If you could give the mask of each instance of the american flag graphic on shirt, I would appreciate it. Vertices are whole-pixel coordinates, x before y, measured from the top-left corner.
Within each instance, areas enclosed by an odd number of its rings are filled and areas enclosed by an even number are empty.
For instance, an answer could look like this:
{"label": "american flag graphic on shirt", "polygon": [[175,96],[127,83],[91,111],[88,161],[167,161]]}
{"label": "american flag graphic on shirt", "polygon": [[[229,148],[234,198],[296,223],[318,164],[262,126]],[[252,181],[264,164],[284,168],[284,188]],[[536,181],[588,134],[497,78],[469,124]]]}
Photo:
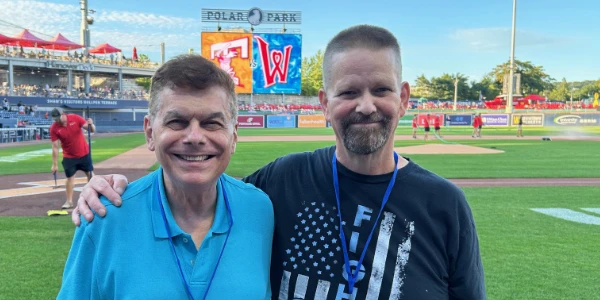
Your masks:
{"label": "american flag graphic on shirt", "polygon": [[[336,206],[328,206],[323,203],[311,202],[295,215],[295,222],[293,234],[287,238],[290,246],[285,250],[282,279],[278,297],[279,300],[296,299],[354,299],[359,291],[355,286],[352,295],[348,294],[347,277],[340,238],[339,223]],[[379,299],[388,254],[390,239],[395,220],[395,214],[383,211],[381,218],[381,225],[376,229],[370,244],[371,248],[376,247],[372,265],[366,267],[371,268],[370,277],[364,277],[368,273],[363,262],[356,282],[368,280],[368,289],[366,299]],[[405,267],[408,262],[411,246],[411,239],[414,232],[414,222],[405,222],[406,238],[397,247],[397,254],[391,289],[390,299],[401,300],[401,290],[404,280]],[[359,232],[351,229],[364,226],[371,229],[379,211],[358,204],[356,215],[351,226],[347,226],[345,221],[342,223],[346,229],[347,245],[349,254],[354,253],[354,257],[359,257],[365,245],[358,245]],[[310,284],[311,277],[303,274],[315,274],[319,281],[315,284]],[[356,271],[357,261],[351,259],[350,263],[352,272]],[[295,287],[290,295],[290,283],[294,283]],[[334,282],[341,282],[336,286],[332,286]],[[360,285],[364,289],[365,283]],[[363,236],[362,241],[367,241]],[[310,285],[312,290],[308,290]]]}

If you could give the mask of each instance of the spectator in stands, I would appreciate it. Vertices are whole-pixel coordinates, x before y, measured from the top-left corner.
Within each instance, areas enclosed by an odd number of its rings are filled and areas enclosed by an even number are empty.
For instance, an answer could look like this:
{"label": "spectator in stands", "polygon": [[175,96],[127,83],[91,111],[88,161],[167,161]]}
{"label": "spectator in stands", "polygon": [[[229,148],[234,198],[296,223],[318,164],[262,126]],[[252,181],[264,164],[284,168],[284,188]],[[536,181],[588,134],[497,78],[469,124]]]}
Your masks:
{"label": "spectator in stands", "polygon": [[18,106],[18,113],[21,114],[25,114],[25,107],[21,102],[20,100],[17,106]]}
{"label": "spectator in stands", "polygon": [[3,103],[3,110],[8,111],[9,111],[10,107],[10,104],[7,98],[4,98]]}
{"label": "spectator in stands", "polygon": [[84,171],[89,181],[93,167],[88,145],[83,134],[82,129],[88,130],[88,124],[91,132],[95,132],[95,125],[90,117],[87,121],[78,115],[74,114],[65,114],[60,108],[54,108],[51,115],[54,122],[50,128],[50,135],[52,143],[52,156],[53,162],[51,170],[54,174],[58,169],[57,160],[58,162],[59,142],[62,148],[63,156],[62,165],[67,178],[66,189],[66,201],[62,208],[68,209],[73,207],[72,198],[76,172],[79,170]]}

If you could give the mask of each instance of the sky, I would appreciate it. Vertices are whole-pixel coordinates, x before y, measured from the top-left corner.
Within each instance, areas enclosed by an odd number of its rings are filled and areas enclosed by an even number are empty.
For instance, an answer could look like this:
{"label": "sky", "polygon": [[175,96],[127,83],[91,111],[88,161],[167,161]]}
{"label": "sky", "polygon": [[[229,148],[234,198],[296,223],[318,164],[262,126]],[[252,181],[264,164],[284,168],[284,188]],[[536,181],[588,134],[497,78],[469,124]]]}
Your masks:
{"label": "sky", "polygon": [[[340,30],[359,24],[369,24],[385,27],[397,37],[401,45],[403,65],[403,79],[414,85],[415,79],[422,74],[429,78],[447,73],[463,73],[471,80],[479,80],[497,65],[510,60],[510,51],[513,1],[509,0],[397,0],[393,1],[377,0],[362,1],[346,0],[299,1],[295,0],[277,1],[255,0],[251,2],[238,0],[205,1],[177,0],[151,0],[141,1],[89,0],[88,8],[97,11],[92,15],[96,21],[90,28],[92,45],[108,43],[122,49],[125,55],[130,58],[134,45],[139,53],[147,54],[154,61],[160,60],[160,43],[165,42],[167,58],[187,52],[191,47],[197,54],[200,50],[200,33],[204,27],[214,27],[215,23],[201,23],[201,8],[246,9],[257,7],[263,10],[302,11],[302,25],[288,27],[300,30],[302,35],[302,57],[309,57],[319,50],[324,50],[327,43]],[[556,80],[580,81],[600,79],[600,1],[594,0],[517,0],[517,9],[515,58],[543,66],[548,74]],[[81,16],[78,0],[28,1],[0,0],[0,33],[11,36],[26,28],[41,39],[50,39],[59,32],[72,41],[80,42],[79,31]],[[274,24],[262,24],[257,28],[279,28]]]}

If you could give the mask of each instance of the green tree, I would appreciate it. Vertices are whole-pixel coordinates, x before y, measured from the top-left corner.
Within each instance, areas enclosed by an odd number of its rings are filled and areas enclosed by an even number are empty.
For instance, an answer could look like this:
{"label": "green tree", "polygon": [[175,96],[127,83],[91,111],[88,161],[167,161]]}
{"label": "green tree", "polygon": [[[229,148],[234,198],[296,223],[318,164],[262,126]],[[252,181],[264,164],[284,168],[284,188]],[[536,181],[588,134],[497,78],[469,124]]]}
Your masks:
{"label": "green tree", "polygon": [[302,64],[301,81],[301,94],[305,96],[314,96],[318,95],[319,90],[323,87],[322,78],[322,68],[324,53],[320,50],[311,57],[303,59]]}
{"label": "green tree", "polygon": [[563,78],[561,82],[557,83],[549,94],[547,99],[552,100],[565,101],[570,99],[570,88],[569,84],[566,79],[567,78]]}
{"label": "green tree", "polygon": [[596,81],[572,82],[572,86],[577,89],[573,92],[573,98],[578,100],[581,99],[589,99],[589,98],[593,99],[593,97],[594,93],[599,92],[600,92],[600,80]]}
{"label": "green tree", "polygon": [[144,87],[145,90],[148,91],[150,90],[151,80],[151,78],[138,78],[135,80],[137,85]]}
{"label": "green tree", "polygon": [[[529,61],[523,62],[515,59],[515,73],[521,73],[521,90],[524,95],[531,94],[541,94],[545,91],[550,90],[552,86],[553,79],[547,74],[542,66],[537,66]],[[504,75],[510,72],[509,66],[511,61],[507,61],[507,62],[496,66],[492,71],[491,74],[495,80],[496,84],[496,88],[500,91],[502,90],[502,84],[504,80]]]}
{"label": "green tree", "polygon": [[422,75],[418,77],[415,81],[415,86],[411,88],[411,97],[414,98],[430,98],[431,96],[431,83],[423,73]]}
{"label": "green tree", "polygon": [[432,77],[430,87],[431,99],[448,100],[454,100],[455,83],[456,77],[459,80],[458,85],[457,100],[464,100],[469,98],[470,88],[469,84],[468,77],[463,74],[452,74],[444,73],[441,77]]}
{"label": "green tree", "polygon": [[470,94],[471,98],[469,99],[479,100],[479,92],[481,91],[483,97],[487,100],[492,100],[497,96],[501,94],[501,90],[496,85],[495,79],[491,73],[484,75],[481,81],[477,82],[473,81],[471,84],[471,90]]}

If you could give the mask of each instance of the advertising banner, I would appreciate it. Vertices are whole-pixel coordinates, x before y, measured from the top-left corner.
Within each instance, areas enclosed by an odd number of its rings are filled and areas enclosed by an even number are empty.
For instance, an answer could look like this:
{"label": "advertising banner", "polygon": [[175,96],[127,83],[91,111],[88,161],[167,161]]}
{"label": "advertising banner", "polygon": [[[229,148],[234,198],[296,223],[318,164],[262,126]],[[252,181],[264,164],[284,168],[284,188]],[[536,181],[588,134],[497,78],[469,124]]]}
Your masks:
{"label": "advertising banner", "polygon": [[544,126],[544,119],[545,119],[543,114],[513,114],[511,120],[512,118],[512,123],[513,127],[518,125],[520,116],[523,116],[523,126]]}
{"label": "advertising banner", "polygon": [[412,114],[407,114],[400,118],[398,122],[398,126],[405,127],[410,127],[412,126],[412,122],[413,116]]}
{"label": "advertising banner", "polygon": [[[429,127],[434,128],[436,117],[439,121],[440,125],[444,124],[444,114],[430,114],[429,117]],[[421,127],[425,127],[425,121],[427,118],[427,114],[418,114],[417,121],[418,126]],[[412,120],[411,123],[412,125]]]}
{"label": "advertising banner", "polygon": [[546,114],[545,117],[545,126],[600,126],[600,114]]}
{"label": "advertising banner", "polygon": [[26,106],[32,106],[37,105],[41,107],[59,107],[78,108],[103,109],[114,109],[135,108],[148,109],[148,101],[130,100],[93,99],[60,98],[29,97],[15,96],[4,96],[0,98],[2,102],[4,98],[8,99],[11,106],[15,106],[20,102]]}
{"label": "advertising banner", "polygon": [[218,66],[230,74],[234,81],[236,88],[236,93],[252,93],[253,83],[251,63],[252,57],[253,35],[244,33],[214,32],[201,32],[201,42],[202,56],[211,60]]}
{"label": "advertising banner", "polygon": [[264,128],[265,122],[265,116],[263,115],[238,115],[237,119],[239,128]]}
{"label": "advertising banner", "polygon": [[253,93],[258,94],[301,94],[301,78],[302,52],[301,54],[302,40],[301,35],[297,34],[253,34],[253,58],[251,63],[253,80]]}
{"label": "advertising banner", "polygon": [[298,115],[298,128],[325,128],[326,126],[326,120],[324,115]]}
{"label": "advertising banner", "polygon": [[267,128],[295,128],[296,126],[296,116],[294,115],[268,115],[267,118]]}
{"label": "advertising banner", "polygon": [[509,126],[510,122],[509,121],[509,115],[507,114],[483,114],[481,115],[483,123],[483,126]]}
{"label": "advertising banner", "polygon": [[447,115],[446,116],[446,123],[444,123],[448,126],[471,126],[472,124],[473,119],[473,115],[469,115],[465,114],[464,115],[454,114],[449,114]]}

